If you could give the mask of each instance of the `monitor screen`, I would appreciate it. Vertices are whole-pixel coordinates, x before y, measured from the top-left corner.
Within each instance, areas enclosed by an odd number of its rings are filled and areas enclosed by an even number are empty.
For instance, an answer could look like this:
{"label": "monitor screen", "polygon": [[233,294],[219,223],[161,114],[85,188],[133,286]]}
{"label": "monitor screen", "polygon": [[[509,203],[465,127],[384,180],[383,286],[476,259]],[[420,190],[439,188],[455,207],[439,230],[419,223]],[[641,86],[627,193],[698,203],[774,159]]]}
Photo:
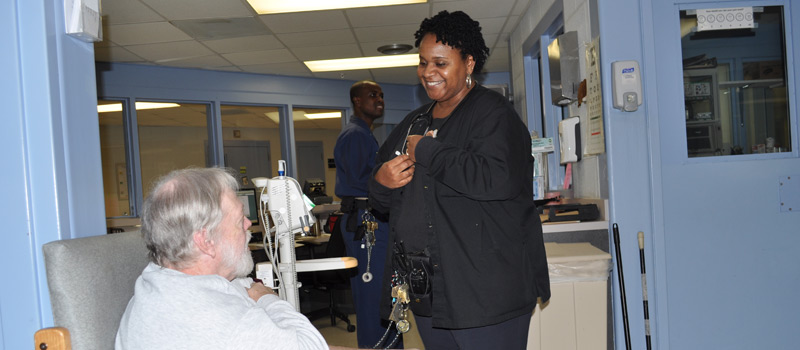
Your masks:
{"label": "monitor screen", "polygon": [[250,219],[253,225],[258,225],[259,221],[258,208],[257,210],[256,189],[240,189],[236,194],[238,199],[242,202],[244,215]]}

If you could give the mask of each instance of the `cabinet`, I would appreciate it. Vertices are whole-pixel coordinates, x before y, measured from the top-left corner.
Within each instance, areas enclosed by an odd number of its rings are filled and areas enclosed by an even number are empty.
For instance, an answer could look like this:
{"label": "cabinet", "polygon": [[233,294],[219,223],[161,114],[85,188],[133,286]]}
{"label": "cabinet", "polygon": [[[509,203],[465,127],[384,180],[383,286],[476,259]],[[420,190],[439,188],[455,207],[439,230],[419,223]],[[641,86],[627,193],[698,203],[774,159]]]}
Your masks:
{"label": "cabinet", "polygon": [[715,68],[707,69],[689,69],[684,71],[685,118],[686,126],[688,156],[702,156],[713,155],[721,150],[721,133],[719,99],[719,89],[717,81]]}
{"label": "cabinet", "polygon": [[532,316],[528,336],[527,350],[604,350],[610,348],[608,344],[608,280],[611,256],[587,243],[559,243],[547,242],[545,246],[550,276],[551,298],[545,305],[538,304]]}

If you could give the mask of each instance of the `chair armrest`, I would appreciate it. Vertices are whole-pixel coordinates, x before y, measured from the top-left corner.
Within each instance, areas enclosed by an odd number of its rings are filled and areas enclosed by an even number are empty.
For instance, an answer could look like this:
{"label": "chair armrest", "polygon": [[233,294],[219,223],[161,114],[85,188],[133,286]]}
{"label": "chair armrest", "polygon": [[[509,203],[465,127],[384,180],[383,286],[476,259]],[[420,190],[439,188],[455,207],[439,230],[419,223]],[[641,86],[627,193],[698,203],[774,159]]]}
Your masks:
{"label": "chair armrest", "polygon": [[35,349],[40,350],[71,350],[70,332],[66,328],[60,327],[53,327],[41,329],[35,333],[34,339]]}

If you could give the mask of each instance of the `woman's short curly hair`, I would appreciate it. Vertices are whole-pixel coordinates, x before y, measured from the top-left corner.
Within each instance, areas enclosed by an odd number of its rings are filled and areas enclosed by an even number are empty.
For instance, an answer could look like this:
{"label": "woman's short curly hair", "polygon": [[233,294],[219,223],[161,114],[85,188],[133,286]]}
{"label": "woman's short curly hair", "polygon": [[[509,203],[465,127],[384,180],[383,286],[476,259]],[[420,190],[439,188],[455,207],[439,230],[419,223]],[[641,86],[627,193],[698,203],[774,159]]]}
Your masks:
{"label": "woman's short curly hair", "polygon": [[419,47],[420,43],[426,34],[432,33],[436,35],[437,41],[460,50],[463,59],[466,59],[468,55],[472,56],[476,63],[474,68],[473,73],[480,73],[489,55],[489,49],[486,45],[483,37],[481,33],[481,28],[479,22],[473,20],[465,13],[461,11],[456,11],[451,13],[445,10],[430,18],[424,19],[415,34],[415,46]]}

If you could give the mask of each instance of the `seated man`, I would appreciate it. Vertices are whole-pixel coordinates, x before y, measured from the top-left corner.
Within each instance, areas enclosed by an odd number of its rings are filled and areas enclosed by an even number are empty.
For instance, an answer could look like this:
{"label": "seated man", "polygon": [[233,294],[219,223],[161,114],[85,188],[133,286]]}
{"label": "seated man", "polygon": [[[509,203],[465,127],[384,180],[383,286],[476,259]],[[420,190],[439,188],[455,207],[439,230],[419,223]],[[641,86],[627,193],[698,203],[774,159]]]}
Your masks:
{"label": "seated man", "polygon": [[308,319],[262,284],[245,277],[253,268],[253,261],[248,248],[250,222],[243,214],[242,204],[235,195],[238,185],[235,179],[225,170],[218,168],[176,170],[159,181],[144,204],[142,216],[142,232],[151,261],[136,281],[135,292],[123,316],[116,338],[116,349],[329,349],[324,339]]}

